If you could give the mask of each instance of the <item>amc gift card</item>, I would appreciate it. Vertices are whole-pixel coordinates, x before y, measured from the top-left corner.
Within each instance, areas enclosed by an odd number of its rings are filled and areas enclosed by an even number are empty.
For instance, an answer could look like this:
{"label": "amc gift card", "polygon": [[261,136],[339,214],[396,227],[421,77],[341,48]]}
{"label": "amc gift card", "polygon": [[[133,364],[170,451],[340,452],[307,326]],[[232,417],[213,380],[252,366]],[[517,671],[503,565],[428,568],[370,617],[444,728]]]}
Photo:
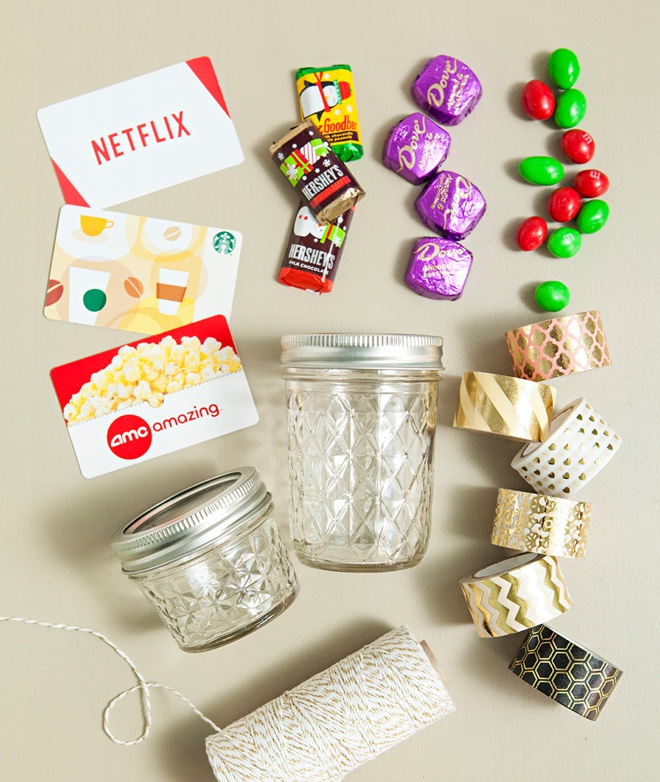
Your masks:
{"label": "amc gift card", "polygon": [[88,479],[116,470],[257,424],[258,415],[239,356],[225,318],[217,316],[55,368],[50,373],[82,474]]}

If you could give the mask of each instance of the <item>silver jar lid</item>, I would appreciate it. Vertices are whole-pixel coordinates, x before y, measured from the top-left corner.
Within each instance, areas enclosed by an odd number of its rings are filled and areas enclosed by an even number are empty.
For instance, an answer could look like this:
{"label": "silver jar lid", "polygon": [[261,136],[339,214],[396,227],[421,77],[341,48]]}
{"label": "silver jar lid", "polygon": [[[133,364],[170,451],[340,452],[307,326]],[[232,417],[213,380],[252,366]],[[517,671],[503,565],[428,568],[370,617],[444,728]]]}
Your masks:
{"label": "silver jar lid", "polygon": [[175,494],[145,511],[116,533],[110,545],[122,562],[123,571],[135,573],[171,563],[214,541],[218,543],[231,537],[242,526],[270,503],[271,497],[254,467],[245,467],[207,480]]}
{"label": "silver jar lid", "polygon": [[442,359],[442,351],[443,341],[441,337],[428,335],[391,334],[324,333],[326,334],[304,334],[286,335],[281,338],[282,351],[281,358],[283,366],[338,368],[399,369],[416,369],[443,370]]}

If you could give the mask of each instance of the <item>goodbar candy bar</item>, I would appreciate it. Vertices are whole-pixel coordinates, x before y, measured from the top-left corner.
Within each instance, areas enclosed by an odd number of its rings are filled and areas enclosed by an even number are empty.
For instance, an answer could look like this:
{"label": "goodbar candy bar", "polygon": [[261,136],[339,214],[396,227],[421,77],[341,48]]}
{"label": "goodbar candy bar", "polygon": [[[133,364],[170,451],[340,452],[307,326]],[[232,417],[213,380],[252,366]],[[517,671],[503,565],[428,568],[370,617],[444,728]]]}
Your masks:
{"label": "goodbar candy bar", "polygon": [[296,74],[296,84],[302,120],[310,119],[330,143],[333,150],[341,160],[347,162],[361,158],[363,154],[363,149],[351,66],[343,64],[323,69],[317,68],[300,68]]}

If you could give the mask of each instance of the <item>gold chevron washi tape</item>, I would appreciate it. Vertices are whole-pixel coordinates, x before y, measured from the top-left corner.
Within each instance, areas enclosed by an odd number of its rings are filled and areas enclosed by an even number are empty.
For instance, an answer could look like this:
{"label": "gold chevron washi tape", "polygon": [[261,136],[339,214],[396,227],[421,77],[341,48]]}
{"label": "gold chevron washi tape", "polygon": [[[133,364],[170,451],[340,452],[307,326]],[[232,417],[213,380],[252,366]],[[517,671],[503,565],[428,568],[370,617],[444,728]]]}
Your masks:
{"label": "gold chevron washi tape", "polygon": [[542,442],[548,435],[554,407],[556,390],[549,385],[502,375],[479,372],[465,372],[461,382],[458,404],[454,420],[455,427],[483,433],[497,435],[509,439],[526,442]]}
{"label": "gold chevron washi tape", "polygon": [[473,620],[481,637],[496,637],[527,630],[561,615],[573,605],[558,563],[554,557],[525,553],[500,562],[461,579],[460,584]]}
{"label": "gold chevron washi tape", "polygon": [[542,625],[529,632],[510,664],[509,669],[522,680],[558,703],[587,719],[595,722],[623,674],[622,670],[585,647],[557,633],[549,627]]}
{"label": "gold chevron washi tape", "polygon": [[584,557],[592,511],[592,505],[587,502],[581,502],[543,495],[500,488],[495,509],[491,542],[496,545],[521,551],[580,559]]}

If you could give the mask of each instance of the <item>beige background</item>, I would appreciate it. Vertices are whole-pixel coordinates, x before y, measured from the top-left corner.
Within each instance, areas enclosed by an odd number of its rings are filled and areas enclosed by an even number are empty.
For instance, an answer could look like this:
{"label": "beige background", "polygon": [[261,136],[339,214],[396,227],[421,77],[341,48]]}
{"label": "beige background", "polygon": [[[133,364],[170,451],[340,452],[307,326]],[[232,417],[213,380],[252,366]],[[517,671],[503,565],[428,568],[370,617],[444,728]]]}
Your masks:
{"label": "beige background", "polygon": [[[658,5],[648,2],[460,3],[380,0],[323,3],[142,0],[43,2],[3,2],[0,176],[3,226],[0,331],[2,341],[3,505],[0,551],[0,612],[92,627],[109,635],[149,678],[179,689],[223,726],[402,622],[431,644],[448,675],[458,712],[350,776],[357,782],[392,780],[649,780],[657,778],[657,514],[651,499],[657,492],[657,348]],[[48,376],[51,367],[127,342],[126,333],[48,321],[41,312],[61,195],[34,115],[43,106],[199,55],[211,55],[244,146],[245,164],[117,207],[136,214],[237,228],[245,235],[232,325],[262,420],[254,428],[94,480],[81,478]],[[244,463],[256,465],[275,497],[282,529],[288,536],[283,385],[278,373],[279,335],[314,329],[441,333],[445,340],[446,380],[442,383],[432,543],[419,567],[399,574],[340,575],[297,566],[302,593],[289,611],[261,631],[220,650],[194,657],[180,652],[137,589],[124,578],[107,542],[118,526],[174,490]],[[575,604],[554,626],[622,666],[625,676],[597,724],[582,720],[511,676],[506,667],[521,639],[481,640],[475,633],[457,583],[459,576],[504,557],[488,540],[497,487],[526,488],[509,466],[516,444],[450,429],[460,375],[465,369],[511,372],[502,332],[542,318],[530,299],[537,281],[563,278],[574,296],[567,312],[600,308],[614,358],[614,367],[556,380],[560,406],[585,395],[625,441],[619,456],[582,493],[595,507],[586,561],[562,563]],[[202,745],[209,728],[172,697],[154,694],[154,732],[147,743],[128,749],[112,745],[99,729],[104,702],[133,681],[123,663],[93,639],[4,624],[0,626],[0,776],[5,780],[211,782]],[[379,163],[383,140],[389,126],[415,108],[408,87],[423,62],[441,52],[459,56],[482,78],[485,94],[475,113],[453,131],[449,166],[476,181],[488,199],[488,213],[465,244],[476,256],[464,299],[453,303],[428,301],[407,290],[402,278],[412,240],[425,233],[412,208],[417,190]],[[294,194],[267,157],[267,146],[297,119],[293,73],[298,66],[349,62],[354,69],[367,156],[353,167],[368,196],[359,206],[333,293],[319,299],[274,282],[295,207]],[[544,73],[546,55],[559,45],[575,49],[583,65],[579,85],[590,102],[584,126],[597,140],[596,166],[610,175],[612,217],[604,232],[586,238],[580,255],[569,261],[515,251],[513,228],[523,217],[543,209],[547,192],[521,183],[513,173],[521,156],[558,152],[558,130],[524,119],[518,107],[521,84]],[[124,703],[117,713],[116,730],[126,736],[137,730],[137,703]]]}

